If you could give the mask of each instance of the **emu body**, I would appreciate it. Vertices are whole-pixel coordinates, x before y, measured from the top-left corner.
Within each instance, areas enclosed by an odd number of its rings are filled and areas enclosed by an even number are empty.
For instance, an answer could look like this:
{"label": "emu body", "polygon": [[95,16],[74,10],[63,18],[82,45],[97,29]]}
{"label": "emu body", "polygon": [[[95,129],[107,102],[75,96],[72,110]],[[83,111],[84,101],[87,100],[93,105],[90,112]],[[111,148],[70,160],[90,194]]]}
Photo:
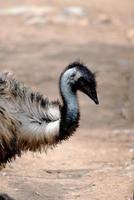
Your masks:
{"label": "emu body", "polygon": [[41,151],[42,149],[46,150],[49,146],[54,146],[58,143],[69,138],[74,132],[79,125],[79,121],[80,115],[77,94],[78,89],[87,95],[97,104],[98,104],[96,89],[96,83],[94,74],[85,66],[82,63],[74,62],[67,67],[63,72],[60,77],[59,85],[62,102],[57,101],[51,102],[46,98],[38,92],[34,92],[23,84],[17,81],[11,76],[6,73],[0,74],[0,169],[8,162],[17,156],[20,156],[22,151]]}

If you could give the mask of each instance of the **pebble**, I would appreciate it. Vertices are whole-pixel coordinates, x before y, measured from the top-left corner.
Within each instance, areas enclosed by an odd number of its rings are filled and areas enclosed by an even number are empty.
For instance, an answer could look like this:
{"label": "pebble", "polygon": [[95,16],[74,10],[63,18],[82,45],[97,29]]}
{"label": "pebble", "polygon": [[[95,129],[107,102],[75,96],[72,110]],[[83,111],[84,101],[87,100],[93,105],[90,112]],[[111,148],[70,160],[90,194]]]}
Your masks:
{"label": "pebble", "polygon": [[93,22],[94,25],[103,25],[101,24],[107,25],[112,23],[112,19],[105,13],[100,13],[102,14],[99,14]]}
{"label": "pebble", "polygon": [[55,7],[47,6],[15,6],[17,7],[13,7],[2,9],[0,9],[0,16],[11,16],[16,17],[14,16],[19,16],[23,17],[24,23],[27,25],[38,25],[49,24],[49,23],[53,24],[57,24],[74,25],[86,26],[90,23],[88,21],[86,9],[82,7],[76,6],[65,7],[65,8],[55,13],[56,9]]}
{"label": "pebble", "polygon": [[132,129],[133,130],[129,129],[116,129],[112,131],[114,135],[115,134],[124,134],[133,135],[134,134],[134,130]]}
{"label": "pebble", "polygon": [[26,24],[31,25],[41,24],[45,24],[48,23],[48,19],[44,17],[34,17],[30,19],[28,19],[26,20]]}
{"label": "pebble", "polygon": [[87,14],[84,8],[75,6],[73,7],[67,7],[63,9],[62,14],[69,16],[79,17],[83,17],[87,15]]}
{"label": "pebble", "polygon": [[6,176],[7,174],[8,173],[4,172],[3,171],[2,176]]}
{"label": "pebble", "polygon": [[35,191],[34,194],[41,197],[42,195],[37,191]]}
{"label": "pebble", "polygon": [[126,35],[127,39],[133,43],[134,43],[134,28],[130,28],[132,29],[127,30]]}
{"label": "pebble", "polygon": [[17,6],[15,7],[8,8],[2,9],[0,9],[0,15],[9,15],[14,16],[29,14],[36,16],[45,15],[43,14],[49,13],[53,11],[53,7],[45,6],[47,7],[35,6]]}
{"label": "pebble", "polygon": [[83,26],[83,27],[88,25],[89,21],[88,23],[88,19],[84,18],[80,19],[72,18],[68,18],[61,15],[59,16],[57,16],[50,21],[54,24],[59,24],[72,25],[76,25]]}

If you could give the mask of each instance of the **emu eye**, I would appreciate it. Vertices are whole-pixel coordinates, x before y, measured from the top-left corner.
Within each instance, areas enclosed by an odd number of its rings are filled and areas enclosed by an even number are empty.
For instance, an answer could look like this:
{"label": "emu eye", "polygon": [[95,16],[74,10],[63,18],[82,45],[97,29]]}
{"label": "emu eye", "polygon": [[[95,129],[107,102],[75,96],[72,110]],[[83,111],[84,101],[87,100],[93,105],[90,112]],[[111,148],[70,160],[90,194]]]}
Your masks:
{"label": "emu eye", "polygon": [[84,86],[86,83],[85,79],[82,77],[80,77],[78,81],[78,83],[82,86]]}
{"label": "emu eye", "polygon": [[71,78],[74,78],[76,74],[74,72],[71,76]]}
{"label": "emu eye", "polygon": [[84,82],[84,78],[82,77],[81,77],[77,80],[80,82]]}

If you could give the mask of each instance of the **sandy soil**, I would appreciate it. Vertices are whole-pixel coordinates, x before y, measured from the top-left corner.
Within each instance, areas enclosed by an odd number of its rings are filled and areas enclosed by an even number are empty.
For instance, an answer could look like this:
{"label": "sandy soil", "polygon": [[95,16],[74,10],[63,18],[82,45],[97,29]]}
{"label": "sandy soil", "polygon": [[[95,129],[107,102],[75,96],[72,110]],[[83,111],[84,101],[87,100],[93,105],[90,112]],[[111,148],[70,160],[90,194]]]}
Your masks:
{"label": "sandy soil", "polygon": [[[134,72],[133,68],[134,60],[134,18],[133,14],[134,8],[134,4],[133,0],[124,1],[102,0],[98,1],[94,0],[86,1],[61,1],[33,0],[13,1],[7,0],[0,3],[0,71],[12,71],[18,79],[29,85],[35,90],[39,90],[46,96],[53,100],[59,98],[58,87],[58,79],[61,72],[67,64],[75,60],[79,59],[88,65],[91,69],[97,73],[98,91],[100,102],[99,106],[94,105],[88,98],[83,95],[79,94],[81,117],[80,127],[77,132],[70,140],[59,145],[53,150],[49,150],[48,153],[37,154],[27,153],[6,167],[0,174],[0,191],[7,193],[17,200],[53,200],[90,200],[132,200],[134,188],[134,152],[133,99],[133,84]],[[14,14],[13,12],[2,14],[1,11],[13,8],[17,6],[34,6],[37,8],[48,6],[42,15],[39,10]],[[84,15],[66,14],[65,9],[70,6],[80,6],[84,11]]]}

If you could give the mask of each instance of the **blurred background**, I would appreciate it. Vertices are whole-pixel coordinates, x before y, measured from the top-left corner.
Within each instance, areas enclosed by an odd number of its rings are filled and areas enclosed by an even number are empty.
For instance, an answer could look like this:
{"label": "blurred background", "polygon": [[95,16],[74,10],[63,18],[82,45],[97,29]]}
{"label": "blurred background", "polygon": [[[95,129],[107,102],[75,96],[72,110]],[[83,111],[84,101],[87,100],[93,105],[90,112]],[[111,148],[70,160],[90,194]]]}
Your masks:
{"label": "blurred background", "polygon": [[134,82],[134,0],[129,0],[125,1],[119,0],[56,0],[6,0],[0,2],[0,71],[11,71],[15,76],[19,80],[39,91],[52,100],[59,99],[58,81],[61,72],[69,63],[74,61],[79,60],[88,66],[96,75],[98,86],[98,95],[100,104],[98,107],[85,96],[79,93],[79,98],[81,114],[80,128],[74,136],[69,140],[46,154],[33,154],[29,153],[17,160],[0,173],[0,187],[2,191],[7,193],[19,200],[25,199],[34,200],[50,199],[61,200],[67,199],[90,200],[104,199],[115,200],[132,200],[133,189],[134,161],[133,163],[134,151],[134,96],[133,92]]}

